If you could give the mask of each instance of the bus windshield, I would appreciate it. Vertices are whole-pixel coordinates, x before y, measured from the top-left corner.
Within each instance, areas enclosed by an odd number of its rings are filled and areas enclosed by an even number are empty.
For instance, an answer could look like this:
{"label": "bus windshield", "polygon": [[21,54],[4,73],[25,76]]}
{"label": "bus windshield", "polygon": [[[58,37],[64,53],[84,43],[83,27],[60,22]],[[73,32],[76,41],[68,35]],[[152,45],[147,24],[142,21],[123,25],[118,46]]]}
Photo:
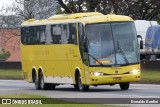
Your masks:
{"label": "bus windshield", "polygon": [[138,44],[135,27],[133,22],[117,22],[115,23],[106,23],[90,24],[86,26],[86,32],[87,36],[88,48],[89,59],[90,65],[113,65],[122,65],[135,64],[139,63],[139,55]]}

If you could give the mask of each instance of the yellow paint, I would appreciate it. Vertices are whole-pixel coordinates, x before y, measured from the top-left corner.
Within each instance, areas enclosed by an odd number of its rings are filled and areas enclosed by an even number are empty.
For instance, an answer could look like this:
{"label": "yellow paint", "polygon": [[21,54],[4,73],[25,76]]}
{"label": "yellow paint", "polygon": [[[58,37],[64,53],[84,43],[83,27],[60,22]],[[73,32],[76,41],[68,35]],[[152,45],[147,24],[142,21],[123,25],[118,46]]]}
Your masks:
{"label": "yellow paint", "polygon": [[[70,44],[59,44],[52,45],[54,44],[42,45],[25,45],[21,44],[22,69],[25,77],[25,81],[32,82],[32,69],[34,68],[38,74],[38,69],[42,69],[44,77],[45,76],[50,76],[67,77],[71,77],[74,81],[75,84],[75,73],[76,69],[80,71],[82,78],[82,83],[92,85],[115,83],[126,82],[138,81],[141,79],[135,77],[140,76],[140,71],[139,73],[135,75],[131,74],[126,74],[122,75],[122,73],[125,73],[131,71],[131,70],[140,69],[140,64],[121,67],[90,67],[85,65],[82,60],[81,57],[78,45]],[[51,17],[47,20],[31,20],[33,19],[24,22],[21,26],[45,25],[48,24],[59,23],[80,22],[84,24],[93,23],[105,22],[126,21],[133,21],[130,17],[126,16],[116,15],[103,15],[99,13],[95,12],[97,13],[83,13],[85,14],[79,13],[81,14],[75,13],[77,14],[63,15],[53,16]],[[95,76],[91,75],[91,72],[101,72],[107,74],[111,74],[109,75],[99,76]],[[114,81],[112,77],[120,77],[123,79],[119,81]],[[99,61],[104,64],[110,63],[110,61],[106,60],[102,61]],[[115,70],[118,70],[118,74],[115,74]],[[97,79],[97,81],[92,81],[93,79]]]}

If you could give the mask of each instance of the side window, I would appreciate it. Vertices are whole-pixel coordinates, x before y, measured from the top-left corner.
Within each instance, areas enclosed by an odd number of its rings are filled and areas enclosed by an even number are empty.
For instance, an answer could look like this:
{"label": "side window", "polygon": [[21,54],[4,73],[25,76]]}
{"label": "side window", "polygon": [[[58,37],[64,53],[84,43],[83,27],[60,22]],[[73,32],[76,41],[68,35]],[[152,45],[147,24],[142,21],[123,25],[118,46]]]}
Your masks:
{"label": "side window", "polygon": [[33,29],[34,33],[33,31],[34,43],[36,46],[39,42],[39,37],[37,37],[37,35],[38,27],[36,25]]}
{"label": "side window", "polygon": [[52,44],[53,42],[51,34],[51,25],[47,25],[46,28],[45,32],[46,34],[46,44]]}
{"label": "side window", "polygon": [[46,38],[45,27],[47,26],[39,26],[39,43],[41,44],[45,44],[46,42]]}
{"label": "side window", "polygon": [[61,42],[61,36],[62,32],[61,25],[52,25],[51,28],[51,32],[53,44],[60,44]]}
{"label": "side window", "polygon": [[36,33],[37,31],[37,27],[36,26],[33,26],[29,27],[29,34],[28,38],[29,36],[28,41],[29,39],[28,43],[32,45],[37,44],[38,44],[38,41]]}
{"label": "side window", "polygon": [[46,26],[32,26],[28,27],[22,27],[21,30],[21,41],[23,44],[30,45],[45,44],[46,42],[46,34],[47,36],[46,31]]}
{"label": "side window", "polygon": [[69,25],[69,44],[77,44],[77,34],[76,27],[76,23],[72,23],[70,24]]}
{"label": "side window", "polygon": [[82,42],[82,38],[83,40],[85,35],[84,32],[84,27],[82,23],[79,23],[78,26],[78,32],[79,42]]}
{"label": "side window", "polygon": [[25,36],[26,28],[25,27],[21,27],[21,42],[22,44],[26,44],[26,34]]}
{"label": "side window", "polygon": [[64,24],[62,25],[61,26],[62,30],[61,39],[61,44],[68,44],[69,35],[69,31],[68,28],[69,28],[68,24]]}
{"label": "side window", "polygon": [[[84,50],[86,49],[84,49],[85,47],[84,46],[86,45],[84,44],[88,42],[86,41],[85,36],[84,27],[82,23],[78,23],[78,31],[79,45],[80,49],[81,57],[85,65],[88,65],[87,54]],[[87,50],[87,47],[86,48]]]}
{"label": "side window", "polygon": [[29,44],[30,40],[29,29],[29,27],[25,27],[25,38],[26,44]]}

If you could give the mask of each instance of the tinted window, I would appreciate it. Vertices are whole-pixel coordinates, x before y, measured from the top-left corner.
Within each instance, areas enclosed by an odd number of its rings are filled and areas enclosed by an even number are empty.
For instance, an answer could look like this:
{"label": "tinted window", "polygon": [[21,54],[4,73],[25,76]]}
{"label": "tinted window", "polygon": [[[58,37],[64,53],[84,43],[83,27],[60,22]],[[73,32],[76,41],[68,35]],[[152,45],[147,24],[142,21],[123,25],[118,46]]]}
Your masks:
{"label": "tinted window", "polygon": [[68,44],[69,36],[69,28],[68,24],[65,24],[61,25],[62,30],[61,35],[61,43],[64,44]]}
{"label": "tinted window", "polygon": [[46,36],[46,44],[52,44],[53,42],[51,34],[51,25],[47,25],[46,28],[45,32]]}
{"label": "tinted window", "polygon": [[74,23],[70,24],[69,25],[69,44],[77,44],[77,38],[76,33],[77,35],[76,30],[76,24]]}
{"label": "tinted window", "polygon": [[24,44],[26,44],[26,38],[25,34],[27,34],[25,32],[26,30],[24,26],[22,29],[21,27],[21,42]]}
{"label": "tinted window", "polygon": [[29,28],[29,32],[27,38],[28,36],[27,40],[28,38],[27,44],[37,44],[38,40],[37,35],[36,31],[37,33],[37,27],[32,27],[34,26],[30,27]]}
{"label": "tinted window", "polygon": [[46,38],[45,27],[47,26],[40,26],[38,27],[38,31],[37,35],[38,33],[37,37],[39,37],[39,44],[45,44],[46,42]]}
{"label": "tinted window", "polygon": [[70,24],[62,24],[48,25],[34,26],[26,27],[22,27],[21,30],[21,40],[23,44],[33,45],[36,44],[34,45],[41,44],[77,44],[77,39],[76,24],[74,23]]}
{"label": "tinted window", "polygon": [[51,32],[52,36],[53,44],[57,44],[61,43],[61,31],[62,33],[61,25],[52,25],[51,28]]}
{"label": "tinted window", "polygon": [[[84,27],[82,23],[79,23],[78,26],[78,33],[79,41],[79,45],[80,49],[81,57],[85,65],[88,65],[87,54],[84,50],[86,43],[87,39],[86,41],[84,30]],[[87,50],[87,47],[86,48]]]}

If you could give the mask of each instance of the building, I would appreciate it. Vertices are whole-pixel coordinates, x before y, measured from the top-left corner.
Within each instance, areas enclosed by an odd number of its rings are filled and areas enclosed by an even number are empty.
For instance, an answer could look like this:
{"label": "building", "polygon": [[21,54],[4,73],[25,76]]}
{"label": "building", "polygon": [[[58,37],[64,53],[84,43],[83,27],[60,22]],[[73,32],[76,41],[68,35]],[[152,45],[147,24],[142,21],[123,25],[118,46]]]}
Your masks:
{"label": "building", "polygon": [[10,15],[6,16],[0,15],[0,53],[2,53],[2,49],[6,49],[5,50],[10,52],[11,56],[6,60],[8,61],[20,61],[20,32],[19,28],[20,28],[21,21],[26,20],[30,18],[40,19],[44,18],[48,18],[50,16],[54,15],[56,11],[58,5],[57,0],[24,0],[24,14],[29,16],[25,17],[20,15]]}
{"label": "building", "polygon": [[10,56],[6,61],[13,61],[17,62],[21,60],[20,57],[20,30],[16,28],[0,28],[0,52],[1,54],[1,50],[4,49],[7,51],[9,51],[11,55]]}

